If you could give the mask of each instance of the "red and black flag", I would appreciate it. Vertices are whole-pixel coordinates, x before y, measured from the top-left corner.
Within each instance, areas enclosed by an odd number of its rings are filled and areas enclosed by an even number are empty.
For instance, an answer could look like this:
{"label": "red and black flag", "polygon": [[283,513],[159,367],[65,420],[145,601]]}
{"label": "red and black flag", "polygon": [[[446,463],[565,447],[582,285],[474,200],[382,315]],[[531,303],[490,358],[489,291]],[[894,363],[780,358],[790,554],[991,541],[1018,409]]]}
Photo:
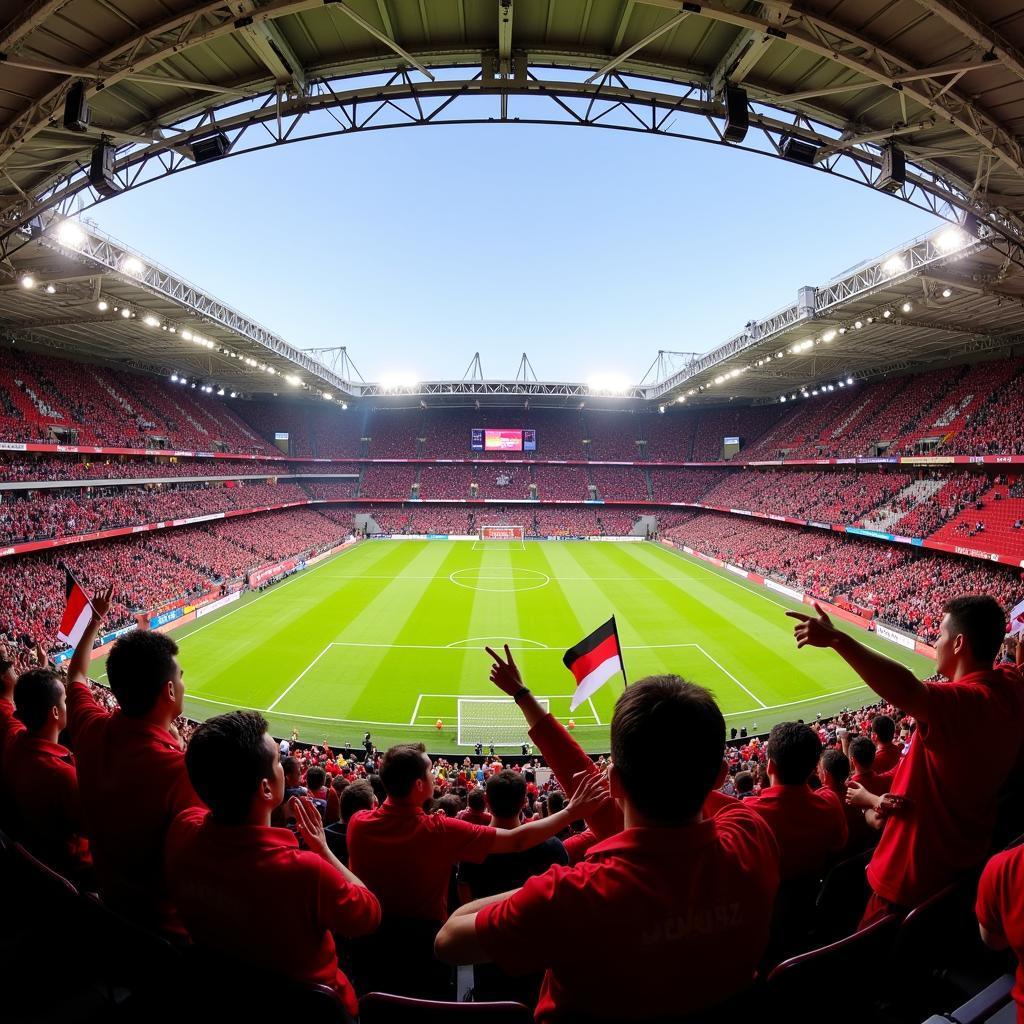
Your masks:
{"label": "red and black flag", "polygon": [[606,682],[619,671],[625,675],[615,620],[614,616],[564,654],[563,662],[575,677],[577,686],[569,709],[575,711],[578,706],[587,700]]}
{"label": "red and black flag", "polygon": [[73,648],[77,646],[91,620],[92,606],[86,591],[81,587],[68,568],[64,566],[66,577],[66,605],[58,629],[58,638]]}

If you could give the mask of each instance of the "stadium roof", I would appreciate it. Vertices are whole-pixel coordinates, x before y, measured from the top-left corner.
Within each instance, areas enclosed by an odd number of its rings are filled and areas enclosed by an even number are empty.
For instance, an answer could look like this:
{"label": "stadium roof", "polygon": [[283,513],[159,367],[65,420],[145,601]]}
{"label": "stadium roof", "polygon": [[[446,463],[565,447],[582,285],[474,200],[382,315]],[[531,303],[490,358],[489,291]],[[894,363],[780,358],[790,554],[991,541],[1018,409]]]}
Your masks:
{"label": "stadium roof", "polygon": [[[955,246],[925,240],[901,250],[902,270],[888,256],[800,296],[792,307],[749,324],[745,332],[654,385],[627,387],[616,401],[773,400],[818,380],[923,367],[940,360],[1013,346],[1021,305],[1024,246],[1024,8],[1006,0],[882,0],[681,3],[676,0],[487,0],[414,3],[403,0],[6,0],[0,28],[0,254],[10,282],[0,289],[0,319],[29,343],[66,345],[86,356],[112,359],[168,373],[184,371],[252,393],[272,390],[278,381],[260,363],[333,393],[379,398],[383,389],[325,367],[229,307],[136,253],[143,272],[125,272],[126,249],[92,230],[70,247],[54,236],[64,217],[118,193],[211,160],[330,134],[442,123],[525,121],[611,128],[737,146],[875,187],[964,226]],[[525,380],[439,382],[394,389],[404,396],[503,403],[531,396],[560,404],[597,398],[585,385]],[[109,306],[135,303],[140,316],[110,320],[96,305],[104,293]],[[17,278],[28,269],[45,285],[23,290]],[[197,328],[213,348],[183,339]],[[850,322],[850,333],[825,338]],[[143,331],[146,313],[159,322]]]}
{"label": "stadium roof", "polygon": [[[0,239],[10,248],[40,210],[56,206],[66,213],[77,197],[87,202],[225,154],[380,127],[509,120],[607,127],[734,144],[895,191],[900,198],[956,220],[969,211],[1015,259],[1024,230],[1024,15],[1014,0],[827,0],[790,3],[773,0],[586,0],[451,0],[419,4],[399,0],[7,0],[8,21],[0,31]],[[104,137],[112,143],[110,177],[90,173],[90,158]],[[905,174],[891,164],[886,182],[881,169],[890,146],[906,159]]]}

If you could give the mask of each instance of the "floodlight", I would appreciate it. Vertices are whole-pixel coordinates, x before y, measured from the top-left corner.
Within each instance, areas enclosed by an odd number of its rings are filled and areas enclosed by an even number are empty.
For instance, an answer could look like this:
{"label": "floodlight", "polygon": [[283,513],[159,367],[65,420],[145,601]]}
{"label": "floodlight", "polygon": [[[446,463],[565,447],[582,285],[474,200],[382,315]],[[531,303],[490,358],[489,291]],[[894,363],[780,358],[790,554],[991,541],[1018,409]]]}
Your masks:
{"label": "floodlight", "polygon": [[322,395],[323,398],[328,401],[332,400],[333,396],[331,392],[323,392]]}
{"label": "floodlight", "polygon": [[883,311],[883,318],[889,319],[892,315],[892,310],[888,309],[887,309]]}
{"label": "floodlight", "polygon": [[129,308],[126,307],[121,310],[121,314],[123,318],[130,318],[132,314]]}
{"label": "floodlight", "polygon": [[217,392],[218,397],[219,396],[224,396],[225,392],[224,388],[220,388]]}
{"label": "floodlight", "polygon": [[233,391],[231,392],[230,393],[230,398],[234,398],[237,397],[237,392]]}
{"label": "floodlight", "polygon": [[341,406],[341,407],[344,411],[348,409],[347,403],[343,402],[342,401]]}
{"label": "floodlight", "polygon": [[129,255],[124,257],[121,263],[121,270],[125,273],[135,276],[141,276],[145,270],[144,264],[135,256]]}
{"label": "floodlight", "polygon": [[845,382],[841,380],[837,383],[840,388],[844,388],[845,386]]}
{"label": "floodlight", "polygon": [[942,290],[942,298],[950,298],[952,294],[951,288],[947,287]]}
{"label": "floodlight", "polygon": [[863,325],[862,321],[858,320],[854,323],[855,330],[856,329],[860,330],[863,326]]}
{"label": "floodlight", "polygon": [[847,385],[852,385],[854,382],[852,377],[848,377],[846,381]]}
{"label": "floodlight", "polygon": [[833,329],[829,329],[822,335],[822,339],[825,343],[829,343],[835,339],[837,331]]}
{"label": "floodlight", "polygon": [[178,382],[179,378],[177,374],[172,374],[170,378],[172,382]]}
{"label": "floodlight", "polygon": [[841,326],[838,330],[839,335],[845,335],[846,331],[847,333],[847,329],[845,326]]}
{"label": "floodlight", "polygon": [[47,284],[45,290],[47,294],[55,294],[56,290],[55,286],[51,283]]}
{"label": "floodlight", "polygon": [[107,311],[109,307],[107,302],[105,300],[101,300],[97,303],[97,307],[100,312],[103,312]]}
{"label": "floodlight", "polygon": [[902,303],[901,309],[903,313],[907,313],[911,312],[912,308],[912,303],[909,301]]}
{"label": "floodlight", "polygon": [[192,340],[193,336],[192,332],[187,329],[183,329],[181,333],[182,338],[187,341]]}
{"label": "floodlight", "polygon": [[86,237],[85,233],[78,223],[72,220],[63,220],[57,230],[57,237],[59,242],[69,248],[78,248],[84,241]]}
{"label": "floodlight", "polygon": [[159,326],[159,320],[154,316],[150,314],[144,317],[143,321],[145,325],[151,327],[155,327]]}
{"label": "floodlight", "polygon": [[964,231],[957,227],[950,227],[942,230],[936,235],[934,240],[937,247],[943,252],[952,252],[965,246],[968,242],[968,238]]}
{"label": "floodlight", "polygon": [[785,403],[787,401],[786,396],[785,397],[784,395],[780,397],[780,401],[781,403]]}
{"label": "floodlight", "polygon": [[659,409],[659,413],[664,414],[665,412],[665,406],[660,404]]}
{"label": "floodlight", "polygon": [[300,378],[293,374],[288,374],[285,378],[288,383],[294,386],[299,386],[302,382]]}
{"label": "floodlight", "polygon": [[20,283],[22,287],[29,290],[34,288],[36,283],[35,278],[29,274],[24,274],[20,280]]}

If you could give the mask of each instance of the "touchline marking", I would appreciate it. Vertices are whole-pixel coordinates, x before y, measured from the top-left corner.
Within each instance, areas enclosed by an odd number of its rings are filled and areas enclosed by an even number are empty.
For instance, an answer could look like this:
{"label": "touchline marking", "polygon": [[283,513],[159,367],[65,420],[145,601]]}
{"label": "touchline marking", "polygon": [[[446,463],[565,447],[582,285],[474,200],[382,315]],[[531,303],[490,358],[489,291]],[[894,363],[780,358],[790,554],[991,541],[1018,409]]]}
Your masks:
{"label": "touchline marking", "polygon": [[818,701],[828,701],[837,696],[871,689],[866,683],[839,691],[833,691],[815,696],[794,701],[772,705],[763,705],[759,708],[745,711],[732,712],[724,714],[725,718],[754,714],[761,710],[775,710]]}
{"label": "touchline marking", "polygon": [[211,626],[221,622],[232,615],[251,607],[256,603],[267,597],[280,592],[284,588],[300,579],[308,579],[310,575],[331,564],[339,558],[359,548],[359,544],[357,543],[331,557],[310,570],[297,573],[290,579],[271,588],[263,594],[248,602],[221,615],[213,617],[212,621],[177,637],[176,640],[184,640]]}
{"label": "touchline marking", "polygon": [[410,725],[415,725],[419,710],[420,704],[422,700],[422,694],[419,694],[414,709],[413,713],[410,720]]}
{"label": "touchline marking", "polygon": [[317,656],[266,710],[271,713],[277,705],[301,680],[331,648],[334,644],[328,644],[324,648]]}
{"label": "touchline marking", "polygon": [[712,578],[730,583],[742,589],[746,592],[753,594],[770,603],[787,611],[791,609],[788,606],[764,594],[764,589],[756,586],[747,587],[726,575],[720,575],[696,558],[691,561],[691,557],[676,549],[659,546],[660,550],[675,556],[686,564],[703,569],[706,574]]}
{"label": "touchline marking", "polygon": [[730,678],[733,682],[758,703],[762,709],[769,707],[763,702],[748,688],[743,684],[730,672],[725,668],[700,645],[693,645],[713,664],[724,674]]}

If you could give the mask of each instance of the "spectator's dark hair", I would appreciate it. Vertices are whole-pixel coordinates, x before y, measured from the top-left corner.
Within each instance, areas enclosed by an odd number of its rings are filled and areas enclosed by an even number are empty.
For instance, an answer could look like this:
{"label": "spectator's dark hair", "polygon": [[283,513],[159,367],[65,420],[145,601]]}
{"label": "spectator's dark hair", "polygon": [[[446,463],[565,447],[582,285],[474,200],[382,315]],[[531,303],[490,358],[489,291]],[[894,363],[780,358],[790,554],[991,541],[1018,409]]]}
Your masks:
{"label": "spectator's dark hair", "polygon": [[820,764],[824,771],[840,786],[844,785],[850,774],[850,762],[847,756],[840,750],[830,748],[821,753]]}
{"label": "spectator's dark hair", "polygon": [[849,758],[860,767],[868,770],[873,764],[876,756],[875,745],[870,738],[865,736],[858,736],[849,743]]}
{"label": "spectator's dark hair", "polygon": [[350,783],[348,779],[339,773],[331,780],[331,787],[339,796]]}
{"label": "spectator's dark hair", "polygon": [[968,595],[952,599],[944,603],[941,613],[950,615],[950,631],[952,635],[963,634],[975,659],[986,662],[994,662],[1006,637],[1007,618],[1003,609],[995,599],[986,595]]}
{"label": "spectator's dark hair", "polygon": [[127,634],[116,641],[108,656],[106,665],[109,684],[122,712],[130,718],[140,718],[152,711],[162,690],[175,674],[174,659],[178,652],[178,646],[172,639],[164,634],[139,629]]}
{"label": "spectator's dark hair", "polygon": [[319,790],[325,785],[326,775],[324,769],[318,766],[314,766],[308,769],[306,780],[306,784],[309,790]]}
{"label": "spectator's dark hair", "polygon": [[561,791],[557,790],[549,793],[546,805],[548,815],[553,815],[564,809],[566,805],[565,795]]}
{"label": "spectator's dark hair", "polygon": [[283,759],[282,766],[286,779],[300,770],[300,763],[297,757],[289,755]]}
{"label": "spectator's dark hair", "polygon": [[359,780],[346,786],[340,798],[340,814],[342,822],[347,822],[355,813],[365,810],[371,810],[373,806],[374,794],[372,786],[366,780]]}
{"label": "spectator's dark hair", "polygon": [[367,775],[366,780],[370,784],[379,803],[383,803],[388,795],[380,776],[375,773]]}
{"label": "spectator's dark hair", "polygon": [[467,800],[467,804],[470,809],[477,812],[482,812],[486,811],[487,805],[487,799],[484,790],[478,787],[468,793]]}
{"label": "spectator's dark hair", "polygon": [[767,758],[774,762],[779,782],[783,784],[794,784],[805,783],[814,771],[821,753],[822,745],[816,733],[807,725],[795,722],[788,722],[775,725],[770,732],[766,747]]}
{"label": "spectator's dark hair", "polygon": [[872,721],[871,726],[872,733],[883,743],[891,743],[895,735],[895,724],[892,718],[887,715],[876,715]]}
{"label": "spectator's dark hair", "polygon": [[734,786],[737,793],[740,794],[752,793],[754,788],[754,776],[748,769],[737,773],[734,779]]}
{"label": "spectator's dark hair", "polygon": [[17,717],[29,731],[36,731],[44,725],[52,709],[58,704],[63,685],[58,674],[46,668],[35,668],[22,673],[16,680],[13,695]]}
{"label": "spectator's dark hair", "polygon": [[426,777],[425,746],[421,743],[406,743],[393,746],[384,754],[380,767],[380,777],[388,796],[401,799],[409,795],[416,782]]}
{"label": "spectator's dark hair", "polygon": [[498,818],[510,818],[518,814],[524,806],[526,798],[526,782],[521,773],[506,769],[492,776],[486,783],[486,799],[492,813]]}
{"label": "spectator's dark hair", "polygon": [[462,809],[462,804],[459,798],[453,794],[448,794],[441,797],[437,802],[437,810],[444,814],[446,817],[455,818]]}
{"label": "spectator's dark hair", "polygon": [[239,710],[211,718],[197,727],[186,750],[185,763],[193,787],[210,809],[215,819],[225,824],[241,824],[247,816],[256,790],[262,780],[273,778],[275,760],[278,755],[276,744],[270,749],[265,740],[268,724],[259,712]]}
{"label": "spectator's dark hair", "polygon": [[697,814],[712,788],[721,768],[725,739],[725,720],[711,692],[674,675],[649,676],[629,686],[619,697],[614,710],[611,727],[612,760],[622,785],[632,802],[642,814],[656,821],[672,824],[683,822]]}

